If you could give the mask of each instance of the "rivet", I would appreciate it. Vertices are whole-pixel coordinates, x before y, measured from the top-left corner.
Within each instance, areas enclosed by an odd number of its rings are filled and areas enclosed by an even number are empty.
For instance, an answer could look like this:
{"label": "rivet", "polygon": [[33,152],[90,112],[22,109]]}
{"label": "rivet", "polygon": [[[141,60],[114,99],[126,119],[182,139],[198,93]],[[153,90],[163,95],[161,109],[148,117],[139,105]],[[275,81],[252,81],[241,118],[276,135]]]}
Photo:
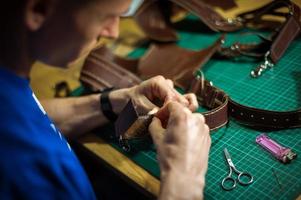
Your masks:
{"label": "rivet", "polygon": [[266,118],[263,117],[260,119],[264,120]]}
{"label": "rivet", "polygon": [[278,119],[273,119],[274,122],[278,121],[276,120]]}
{"label": "rivet", "polygon": [[241,111],[240,115],[243,116],[243,113]]}
{"label": "rivet", "polygon": [[231,109],[232,112],[234,112],[234,109]]}
{"label": "rivet", "polygon": [[285,121],[289,121],[288,117]]}
{"label": "rivet", "polygon": [[254,115],[250,115],[251,118],[254,118]]}

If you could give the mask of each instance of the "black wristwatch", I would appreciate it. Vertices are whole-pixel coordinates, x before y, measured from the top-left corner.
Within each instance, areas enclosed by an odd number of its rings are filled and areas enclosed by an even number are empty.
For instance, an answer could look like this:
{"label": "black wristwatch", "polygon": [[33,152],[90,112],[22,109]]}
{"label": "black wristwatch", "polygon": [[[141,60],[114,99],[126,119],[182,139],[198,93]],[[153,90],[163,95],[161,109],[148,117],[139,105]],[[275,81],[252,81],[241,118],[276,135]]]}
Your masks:
{"label": "black wristwatch", "polygon": [[118,116],[113,111],[112,105],[110,101],[109,96],[110,92],[114,89],[112,87],[111,89],[101,92],[100,99],[100,107],[104,115],[109,121],[114,122],[117,120]]}

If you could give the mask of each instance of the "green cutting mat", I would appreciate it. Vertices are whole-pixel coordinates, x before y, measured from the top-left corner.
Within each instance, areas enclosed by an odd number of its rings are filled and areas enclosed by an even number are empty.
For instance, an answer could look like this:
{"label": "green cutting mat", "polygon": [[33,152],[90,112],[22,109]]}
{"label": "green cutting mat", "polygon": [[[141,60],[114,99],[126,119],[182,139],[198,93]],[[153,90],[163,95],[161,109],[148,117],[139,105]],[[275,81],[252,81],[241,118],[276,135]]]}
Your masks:
{"label": "green cutting mat", "polygon": [[[299,157],[290,164],[285,165],[277,161],[268,153],[255,143],[255,139],[261,132],[245,127],[237,123],[232,119],[227,127],[222,128],[212,133],[212,144],[206,181],[205,195],[206,199],[296,199],[301,193],[301,158]],[[282,111],[296,109],[301,107],[301,41],[299,38],[290,46],[285,55],[273,69],[267,72],[261,77],[257,79],[250,78],[249,72],[255,67],[257,63],[248,61],[212,60],[203,68],[206,78],[225,91],[235,100],[246,105],[262,108]],[[249,171],[254,177],[254,183],[248,186],[237,185],[235,189],[231,191],[224,191],[221,187],[221,181],[228,173],[228,167],[224,159],[223,150],[226,146],[232,157],[234,163],[239,170]],[[131,153],[123,153],[152,174],[159,178],[159,170],[155,150],[149,139],[149,141],[136,142]],[[179,46],[196,50],[204,48],[210,45],[217,39],[219,35],[211,32],[201,33],[192,30],[191,32],[179,31],[180,37]],[[301,133],[300,129],[285,130],[269,132],[268,135],[280,143],[292,148],[297,154],[301,155]],[[110,126],[106,126],[98,134],[105,138],[115,147],[122,152],[114,138],[108,137],[113,130]],[[240,37],[238,33],[227,35],[227,43],[238,40],[253,41],[255,38],[250,37],[246,38]],[[145,52],[146,46],[139,48],[130,54],[130,57],[139,57]],[[273,173],[273,170],[276,172],[277,179]]]}

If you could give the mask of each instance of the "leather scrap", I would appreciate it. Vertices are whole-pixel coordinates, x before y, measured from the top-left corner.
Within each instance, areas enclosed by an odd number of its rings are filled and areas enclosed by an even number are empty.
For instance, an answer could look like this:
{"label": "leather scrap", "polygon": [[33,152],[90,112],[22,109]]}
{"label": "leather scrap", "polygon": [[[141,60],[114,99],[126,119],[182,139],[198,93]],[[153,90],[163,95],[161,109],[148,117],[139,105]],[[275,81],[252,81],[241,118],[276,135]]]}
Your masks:
{"label": "leather scrap", "polygon": [[147,52],[140,60],[138,68],[138,74],[144,79],[146,79],[158,75],[162,75],[166,78],[173,80],[177,86],[186,89],[189,87],[189,83],[192,79],[196,71],[200,69],[218,50],[221,46],[222,42],[224,39],[224,35],[223,35],[215,41],[212,45],[204,49],[197,51],[182,48],[173,43],[171,44],[152,44]]}
{"label": "leather scrap", "polygon": [[137,69],[138,60],[122,58],[114,55],[107,47],[103,46],[96,49],[91,52],[86,59],[80,74],[80,80],[85,86],[89,88],[93,91],[100,91],[109,88],[121,88],[130,87],[138,84],[142,81],[137,75],[133,73]]}
{"label": "leather scrap", "polygon": [[159,41],[164,42],[174,42],[178,40],[178,36],[175,30],[171,27],[169,18],[166,18],[164,14],[164,10],[161,5],[162,3],[161,1],[153,0],[149,0],[144,2],[135,15],[134,18],[140,27],[147,35],[151,40]]}
{"label": "leather scrap", "polygon": [[131,99],[126,105],[123,110],[122,110],[115,123],[115,131],[116,137],[121,139],[123,140],[127,140],[137,138],[142,138],[147,136],[148,134],[148,129],[149,125],[152,121],[153,115],[142,114],[137,111],[135,106]]}

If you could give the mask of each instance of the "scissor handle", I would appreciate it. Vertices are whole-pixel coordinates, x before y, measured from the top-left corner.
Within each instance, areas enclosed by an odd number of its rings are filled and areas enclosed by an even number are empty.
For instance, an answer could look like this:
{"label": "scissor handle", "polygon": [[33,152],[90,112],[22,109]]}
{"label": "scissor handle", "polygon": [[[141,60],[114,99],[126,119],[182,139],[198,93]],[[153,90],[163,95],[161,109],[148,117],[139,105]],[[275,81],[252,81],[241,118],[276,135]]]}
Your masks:
{"label": "scissor handle", "polygon": [[[247,172],[240,172],[237,178],[239,183],[242,185],[248,185],[252,183],[253,181],[253,176]],[[247,177],[247,181],[243,181],[244,176],[246,179]]]}
{"label": "scissor handle", "polygon": [[[230,176],[226,176],[228,177],[225,177],[222,181],[221,185],[223,189],[229,191],[235,188],[236,186],[236,180]],[[230,186],[227,186],[228,184]],[[226,184],[227,182],[227,185]]]}

